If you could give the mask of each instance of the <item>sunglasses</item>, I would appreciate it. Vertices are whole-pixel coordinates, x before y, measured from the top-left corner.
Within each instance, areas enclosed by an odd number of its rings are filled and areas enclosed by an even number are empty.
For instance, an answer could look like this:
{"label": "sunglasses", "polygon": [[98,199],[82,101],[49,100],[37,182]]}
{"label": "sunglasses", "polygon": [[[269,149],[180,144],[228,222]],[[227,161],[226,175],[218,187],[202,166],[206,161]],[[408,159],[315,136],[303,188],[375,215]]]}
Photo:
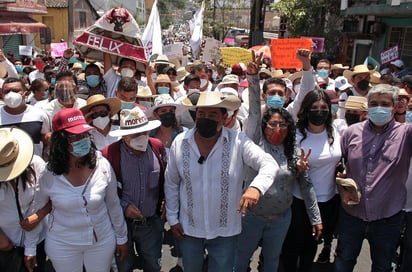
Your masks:
{"label": "sunglasses", "polygon": [[109,112],[107,111],[101,111],[97,112],[93,112],[95,113],[91,114],[91,118],[94,119],[98,118],[99,117],[105,117],[109,115]]}

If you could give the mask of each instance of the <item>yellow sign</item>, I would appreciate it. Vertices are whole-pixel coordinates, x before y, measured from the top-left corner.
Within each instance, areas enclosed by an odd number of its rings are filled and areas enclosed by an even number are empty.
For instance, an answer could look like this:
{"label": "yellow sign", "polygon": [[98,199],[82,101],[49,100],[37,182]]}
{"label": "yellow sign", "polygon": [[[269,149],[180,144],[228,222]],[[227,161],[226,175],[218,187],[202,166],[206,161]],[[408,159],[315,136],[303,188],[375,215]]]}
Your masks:
{"label": "yellow sign", "polygon": [[234,64],[242,62],[246,65],[251,61],[252,61],[252,55],[251,51],[248,50],[243,48],[237,47],[222,47],[221,49],[220,47],[222,58],[222,62],[223,66],[227,67],[231,67]]}
{"label": "yellow sign", "polygon": [[271,42],[272,67],[278,69],[291,69],[295,68],[298,69],[302,68],[302,63],[297,59],[296,54],[297,49],[304,48],[312,51],[312,40],[305,38],[286,38],[284,39],[272,39]]}

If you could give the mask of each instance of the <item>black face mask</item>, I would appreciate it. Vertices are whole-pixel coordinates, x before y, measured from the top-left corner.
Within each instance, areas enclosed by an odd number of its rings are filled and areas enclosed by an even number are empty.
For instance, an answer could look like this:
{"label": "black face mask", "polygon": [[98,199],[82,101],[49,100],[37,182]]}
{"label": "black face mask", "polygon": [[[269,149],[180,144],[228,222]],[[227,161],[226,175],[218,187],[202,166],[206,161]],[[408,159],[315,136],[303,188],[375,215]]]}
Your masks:
{"label": "black face mask", "polygon": [[357,83],[357,87],[361,90],[364,91],[368,90],[369,86],[369,81],[365,79],[363,80],[362,80]]}
{"label": "black face mask", "polygon": [[317,110],[313,111],[309,111],[308,114],[308,121],[314,125],[319,126],[325,124],[326,121],[329,115],[329,111],[325,110]]}
{"label": "black face mask", "polygon": [[348,126],[349,126],[356,123],[360,122],[360,115],[358,114],[349,113],[345,113],[345,118]]}
{"label": "black face mask", "polygon": [[175,113],[171,112],[169,112],[159,115],[162,126],[166,127],[170,127],[175,125],[176,124],[176,120]]}
{"label": "black face mask", "polygon": [[217,128],[218,122],[210,119],[204,118],[197,118],[196,121],[196,127],[198,132],[202,137],[206,138],[210,138],[216,135],[217,133]]}

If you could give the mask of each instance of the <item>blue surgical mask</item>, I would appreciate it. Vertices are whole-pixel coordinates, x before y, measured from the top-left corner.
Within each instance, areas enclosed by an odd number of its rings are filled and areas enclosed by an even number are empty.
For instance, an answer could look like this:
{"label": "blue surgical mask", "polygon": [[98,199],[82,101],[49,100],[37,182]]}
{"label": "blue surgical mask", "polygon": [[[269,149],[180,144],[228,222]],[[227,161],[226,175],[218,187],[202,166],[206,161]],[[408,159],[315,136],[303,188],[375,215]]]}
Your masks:
{"label": "blue surgical mask", "polygon": [[284,97],[276,95],[272,96],[267,96],[266,102],[266,106],[269,108],[279,108],[283,107],[285,100],[284,102]]}
{"label": "blue surgical mask", "polygon": [[17,73],[21,74],[23,71],[22,65],[17,65],[15,66]]}
{"label": "blue surgical mask", "polygon": [[139,104],[147,108],[148,109],[152,107],[152,103],[148,101],[140,101]]}
{"label": "blue surgical mask", "polygon": [[99,85],[100,79],[101,78],[97,75],[88,75],[90,76],[86,76],[86,79],[87,85],[93,88]]}
{"label": "blue surgical mask", "polygon": [[321,69],[317,70],[317,73],[320,78],[325,79],[329,76],[329,71],[326,69]]}
{"label": "blue surgical mask", "polygon": [[407,111],[406,114],[406,123],[412,123],[412,111]]}
{"label": "blue surgical mask", "polygon": [[71,153],[73,156],[79,157],[82,157],[86,155],[90,152],[91,146],[91,141],[90,137],[86,137],[82,139],[71,143],[73,150]]}
{"label": "blue surgical mask", "polygon": [[157,91],[159,95],[160,94],[169,94],[169,87],[158,87]]}
{"label": "blue surgical mask", "polygon": [[54,84],[56,83],[56,78],[51,77],[53,78],[49,79],[52,81],[49,83]]}
{"label": "blue surgical mask", "polygon": [[376,107],[370,107],[368,110],[368,114],[370,121],[374,124],[378,126],[382,126],[388,123],[392,118],[392,108],[390,107],[384,107],[378,106]]}
{"label": "blue surgical mask", "polygon": [[121,108],[124,109],[129,109],[129,110],[134,108],[134,106],[135,102],[133,101],[129,102],[123,101],[121,101]]}

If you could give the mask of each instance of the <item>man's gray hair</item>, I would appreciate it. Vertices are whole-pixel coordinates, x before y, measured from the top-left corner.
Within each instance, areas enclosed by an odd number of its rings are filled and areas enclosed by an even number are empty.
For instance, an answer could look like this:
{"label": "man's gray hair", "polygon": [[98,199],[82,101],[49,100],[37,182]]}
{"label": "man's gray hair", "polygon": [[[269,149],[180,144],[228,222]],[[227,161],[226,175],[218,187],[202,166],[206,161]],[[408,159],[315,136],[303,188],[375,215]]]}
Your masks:
{"label": "man's gray hair", "polygon": [[397,104],[396,103],[398,99],[399,88],[398,87],[386,84],[377,84],[370,89],[367,95],[368,100],[368,104],[370,101],[370,97],[375,94],[387,94],[391,96],[393,104]]}

